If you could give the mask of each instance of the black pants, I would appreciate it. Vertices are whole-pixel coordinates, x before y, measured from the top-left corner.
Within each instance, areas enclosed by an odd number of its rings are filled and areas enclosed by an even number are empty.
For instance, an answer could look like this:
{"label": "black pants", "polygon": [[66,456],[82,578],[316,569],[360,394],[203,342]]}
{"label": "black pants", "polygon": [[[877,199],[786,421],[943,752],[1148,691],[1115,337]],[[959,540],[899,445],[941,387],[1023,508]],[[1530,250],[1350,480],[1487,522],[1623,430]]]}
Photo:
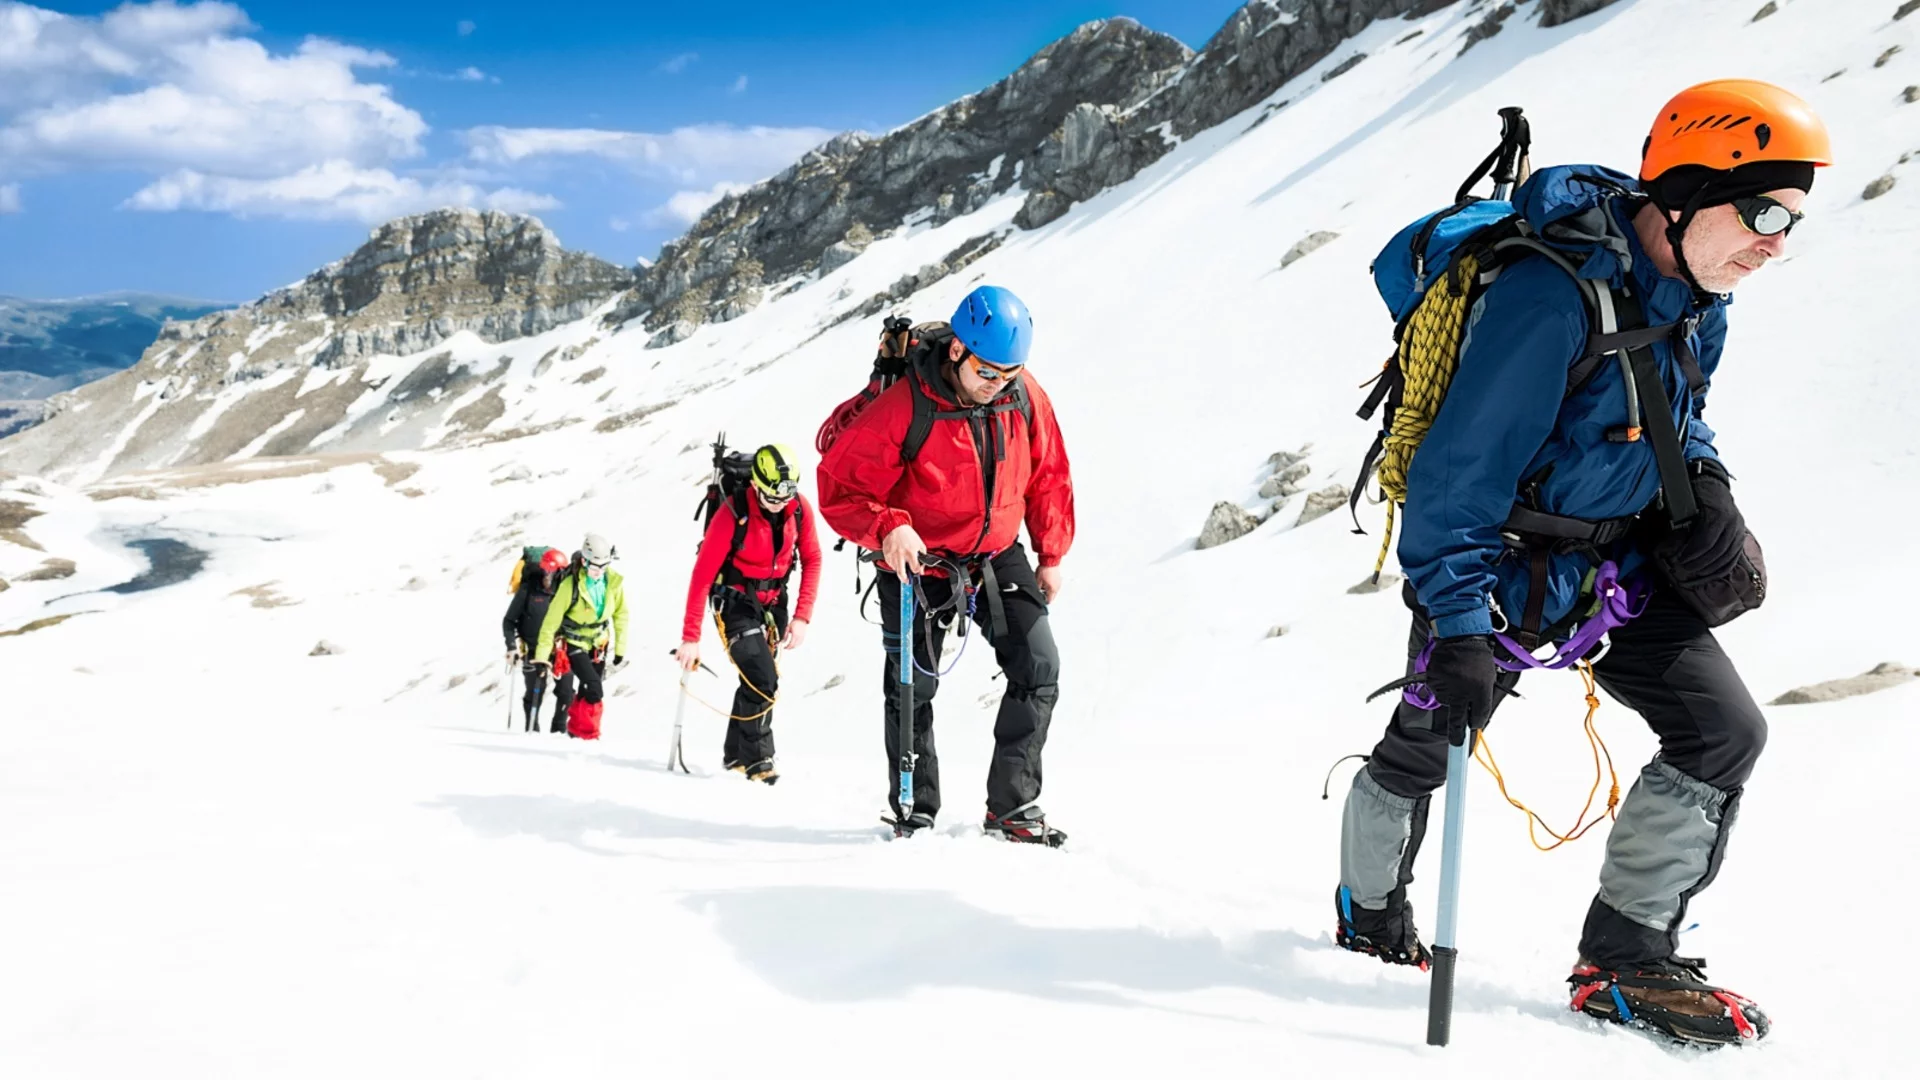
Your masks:
{"label": "black pants", "polygon": [[789,619],[784,594],[772,607],[762,606],[736,589],[725,589],[715,607],[716,621],[740,678],[731,709],[732,720],[728,722],[722,753],[725,766],[750,765],[774,758],[772,700],[778,694],[778,673],[771,633],[783,636]]}
{"label": "black pants", "polygon": [[[991,561],[1007,623],[1003,637],[993,639],[988,598],[980,595],[973,618],[991,645],[1007,683],[994,728],[995,748],[987,780],[987,810],[998,817],[1038,800],[1042,783],[1042,752],[1058,694],[1060,659],[1048,620],[1047,607],[1023,546],[1017,543]],[[914,812],[937,815],[941,802],[932,702],[938,688],[938,662],[952,612],[928,626],[926,606],[939,607],[952,597],[955,583],[943,578],[922,577],[913,628],[915,714],[913,720],[915,763],[913,780]],[[887,658],[884,670],[885,732],[889,803],[899,814],[899,650],[901,582],[884,571],[877,580]]]}
{"label": "black pants", "polygon": [[[538,718],[535,712],[547,680],[547,669],[531,663],[522,663],[522,671],[525,682],[525,693],[523,697],[523,714],[527,719],[528,730],[538,730]],[[565,714],[573,699],[575,691],[575,683],[571,674],[554,679],[554,706],[550,731],[557,732],[565,730],[566,722]]]}
{"label": "black pants", "polygon": [[[586,648],[573,643],[567,643],[569,661],[572,671],[566,678],[578,680],[578,696],[588,704],[596,704],[602,702],[604,689],[603,680],[606,662],[603,650]],[[595,654],[601,654],[598,660],[594,659]]]}
{"label": "black pants", "polygon": [[[1632,879],[1636,868],[1621,861],[1629,845],[1638,863],[1697,864],[1698,876],[1689,871],[1669,924],[1654,928],[1625,917],[1596,897],[1582,933],[1581,953],[1600,962],[1627,963],[1669,954],[1688,899],[1711,884],[1718,871],[1742,789],[1766,743],[1767,722],[1728,657],[1703,621],[1665,590],[1655,591],[1644,615],[1611,633],[1609,650],[1593,665],[1597,682],[1609,695],[1641,715],[1660,741],[1660,751],[1641,783],[1661,780],[1656,771],[1666,766],[1707,787],[1692,794],[1711,805],[1712,826],[1672,816],[1653,825],[1665,835],[1651,835],[1637,815],[1631,839],[1616,824],[1602,872],[1602,883]],[[1419,849],[1427,797],[1446,781],[1447,737],[1434,715],[1402,703],[1367,765],[1367,771],[1386,792],[1418,801],[1399,877],[1402,885],[1411,880],[1413,857]],[[1427,620],[1416,610],[1409,646],[1409,666],[1427,641]],[[1628,821],[1641,785],[1637,784],[1620,811],[1622,825]],[[1501,678],[1503,688],[1519,682],[1516,674]]]}

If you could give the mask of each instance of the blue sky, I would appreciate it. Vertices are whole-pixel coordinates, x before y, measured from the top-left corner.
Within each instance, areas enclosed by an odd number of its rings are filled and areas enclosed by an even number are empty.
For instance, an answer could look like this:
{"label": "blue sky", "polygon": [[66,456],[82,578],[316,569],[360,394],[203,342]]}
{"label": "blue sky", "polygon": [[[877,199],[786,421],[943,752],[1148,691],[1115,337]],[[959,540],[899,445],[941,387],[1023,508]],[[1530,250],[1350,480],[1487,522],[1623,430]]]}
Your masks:
{"label": "blue sky", "polygon": [[535,212],[570,246],[624,264],[652,255],[718,192],[771,175],[830,132],[885,130],[1002,78],[1036,50],[1087,20],[1124,14],[1200,48],[1241,0],[979,0],[949,5],[850,0],[829,4],[724,3],[226,3],[32,4],[0,0],[0,294],[45,298],[127,289],[236,301],[250,299],[350,252],[379,220],[453,202]]}

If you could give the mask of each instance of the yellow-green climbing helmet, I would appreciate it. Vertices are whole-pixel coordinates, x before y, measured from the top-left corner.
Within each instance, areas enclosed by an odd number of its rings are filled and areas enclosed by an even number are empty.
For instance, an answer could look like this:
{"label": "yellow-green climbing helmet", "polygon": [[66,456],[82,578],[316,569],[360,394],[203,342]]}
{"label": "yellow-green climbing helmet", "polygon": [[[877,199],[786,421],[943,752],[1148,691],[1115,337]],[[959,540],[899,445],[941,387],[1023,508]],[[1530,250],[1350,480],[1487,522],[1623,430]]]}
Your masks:
{"label": "yellow-green climbing helmet", "polygon": [[760,448],[755,454],[751,474],[751,482],[756,489],[771,500],[789,500],[798,493],[801,473],[792,449],[782,444],[770,444]]}

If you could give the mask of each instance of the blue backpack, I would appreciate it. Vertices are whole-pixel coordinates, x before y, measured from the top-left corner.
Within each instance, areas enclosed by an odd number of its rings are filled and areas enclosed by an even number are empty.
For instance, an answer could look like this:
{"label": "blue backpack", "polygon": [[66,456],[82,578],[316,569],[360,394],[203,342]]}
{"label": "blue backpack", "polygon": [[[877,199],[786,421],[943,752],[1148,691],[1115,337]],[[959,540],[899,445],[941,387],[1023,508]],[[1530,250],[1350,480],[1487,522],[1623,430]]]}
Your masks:
{"label": "blue backpack", "polygon": [[[1590,335],[1581,357],[1569,367],[1566,390],[1569,396],[1587,386],[1609,359],[1616,358],[1627,387],[1628,421],[1606,432],[1609,440],[1627,442],[1650,438],[1675,522],[1691,518],[1694,509],[1690,486],[1684,480],[1684,452],[1662,384],[1651,372],[1653,342],[1672,338],[1685,373],[1697,392],[1706,383],[1685,344],[1688,328],[1680,322],[1648,327],[1641,303],[1633,293],[1577,274],[1578,244],[1600,240],[1590,221],[1552,222],[1544,239],[1505,196],[1529,174],[1530,130],[1519,108],[1502,109],[1502,141],[1460,186],[1452,205],[1411,222],[1388,242],[1370,266],[1375,285],[1395,321],[1394,348],[1357,415],[1367,421],[1383,409],[1381,429],[1365,457],[1349,498],[1356,533],[1363,533],[1356,512],[1370,482],[1378,481],[1379,501],[1388,503],[1387,524],[1374,575],[1376,583],[1391,547],[1396,507],[1405,502],[1407,469],[1450,387],[1473,307],[1503,269],[1525,259],[1545,257],[1564,270],[1576,284],[1586,305]],[[1527,548],[1555,544],[1606,544],[1624,535],[1630,521],[1589,522],[1540,512],[1517,499],[1505,531]],[[1628,197],[1634,194],[1613,177],[1579,174],[1579,179]],[[1483,200],[1471,189],[1492,173],[1496,197]]]}

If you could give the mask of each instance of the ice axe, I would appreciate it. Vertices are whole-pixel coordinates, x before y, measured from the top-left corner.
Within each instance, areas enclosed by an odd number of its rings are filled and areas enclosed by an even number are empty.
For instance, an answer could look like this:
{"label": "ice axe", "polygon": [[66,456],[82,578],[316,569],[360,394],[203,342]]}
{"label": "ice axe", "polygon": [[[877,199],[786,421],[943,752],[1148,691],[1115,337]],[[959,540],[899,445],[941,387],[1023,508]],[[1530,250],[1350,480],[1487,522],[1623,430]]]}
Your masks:
{"label": "ice axe", "polygon": [[[699,668],[715,678],[720,678],[719,674],[703,662],[705,661],[698,661]],[[677,658],[677,648],[670,650],[670,656]]]}
{"label": "ice axe", "polygon": [[679,693],[677,698],[669,756],[667,766],[670,773],[676,770],[684,774],[690,774],[690,770],[685,766],[682,749],[682,728],[685,704],[688,696],[687,679],[691,673],[683,670],[679,683]]}
{"label": "ice axe", "polygon": [[898,727],[899,757],[898,824],[904,830],[913,812],[914,732],[914,686],[913,623],[915,611],[915,592],[918,582],[917,576],[910,576],[902,582],[899,615],[899,646]]}
{"label": "ice axe", "polygon": [[1441,874],[1439,885],[1437,925],[1434,940],[1428,1015],[1427,1045],[1444,1047],[1449,1043],[1457,951],[1455,944],[1465,806],[1465,792],[1472,741],[1475,734],[1463,724],[1450,724]]}
{"label": "ice axe", "polygon": [[[669,772],[677,771],[690,775],[690,771],[684,762],[682,743],[683,720],[686,701],[690,694],[687,687],[687,680],[691,672],[683,669],[678,685],[679,689],[676,705],[672,737],[667,766]],[[697,662],[699,667],[715,677],[720,677],[703,662]],[[677,657],[678,651],[677,647],[670,650],[670,655]]]}

